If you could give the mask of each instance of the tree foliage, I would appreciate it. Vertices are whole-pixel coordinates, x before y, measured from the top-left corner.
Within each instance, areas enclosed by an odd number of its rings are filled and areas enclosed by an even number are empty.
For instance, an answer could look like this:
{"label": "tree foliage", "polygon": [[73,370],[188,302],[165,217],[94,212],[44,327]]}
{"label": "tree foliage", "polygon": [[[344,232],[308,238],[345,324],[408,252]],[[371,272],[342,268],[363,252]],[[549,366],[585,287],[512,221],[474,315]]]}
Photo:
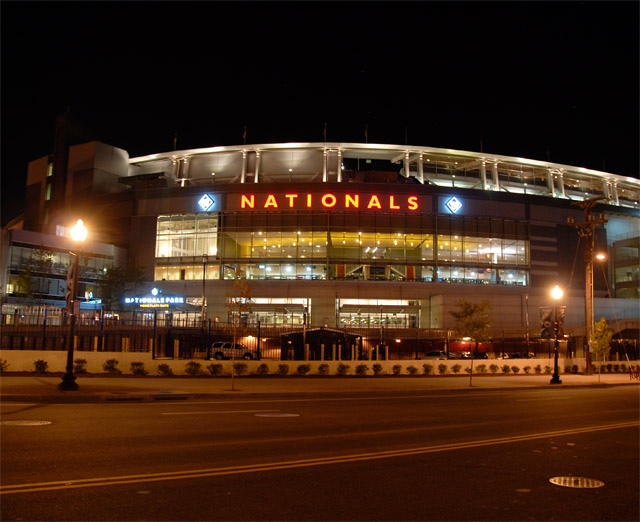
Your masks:
{"label": "tree foliage", "polygon": [[29,299],[34,298],[37,294],[48,293],[49,288],[45,286],[46,277],[52,273],[53,265],[53,252],[41,245],[37,250],[33,250],[26,263],[22,265],[22,270],[16,281],[17,293]]}
{"label": "tree foliage", "polygon": [[456,304],[457,309],[449,312],[455,320],[455,330],[458,335],[470,338],[476,342],[476,348],[478,342],[489,339],[488,331],[491,326],[491,321],[488,314],[491,308],[490,304],[486,300],[479,304],[475,304],[465,300],[459,300]]}
{"label": "tree foliage", "polygon": [[592,343],[593,350],[596,355],[597,360],[605,360],[608,356],[611,348],[610,343],[613,333],[609,328],[604,317],[594,324],[593,345]]}
{"label": "tree foliage", "polygon": [[99,296],[107,308],[111,310],[120,310],[123,306],[123,299],[126,293],[136,293],[145,282],[144,273],[144,266],[129,264],[124,267],[113,266],[108,268],[105,273],[100,276],[98,283],[98,289]]}

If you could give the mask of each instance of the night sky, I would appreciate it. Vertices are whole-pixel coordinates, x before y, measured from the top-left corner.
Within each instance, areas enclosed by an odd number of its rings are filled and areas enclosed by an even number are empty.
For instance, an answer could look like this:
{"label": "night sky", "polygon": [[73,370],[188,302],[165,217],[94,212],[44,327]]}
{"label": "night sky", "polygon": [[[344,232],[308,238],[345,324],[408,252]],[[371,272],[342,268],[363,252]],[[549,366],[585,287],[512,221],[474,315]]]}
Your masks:
{"label": "night sky", "polygon": [[476,151],[544,160],[638,177],[639,109],[639,2],[436,3],[332,2],[232,2],[55,3],[1,2],[2,65],[2,224],[21,213],[28,162],[52,152],[56,116],[68,110],[102,141],[127,150],[131,157],[171,150],[177,133],[177,149],[240,144],[245,125],[248,143],[322,141],[325,122],[328,141],[363,142],[366,124],[369,142],[418,145]]}

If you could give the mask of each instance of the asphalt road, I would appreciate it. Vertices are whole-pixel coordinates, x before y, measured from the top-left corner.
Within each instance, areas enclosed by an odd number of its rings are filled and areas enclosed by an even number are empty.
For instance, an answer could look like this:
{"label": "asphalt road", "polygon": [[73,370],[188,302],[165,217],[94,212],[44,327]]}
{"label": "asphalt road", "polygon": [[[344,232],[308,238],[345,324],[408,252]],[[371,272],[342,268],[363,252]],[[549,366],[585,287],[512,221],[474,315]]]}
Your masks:
{"label": "asphalt road", "polygon": [[[414,393],[335,394],[330,397],[295,396],[171,402],[43,405],[2,403],[1,520],[639,520],[639,397],[637,387],[627,387],[441,391]],[[559,476],[586,477],[604,482],[599,488],[570,488],[553,485],[548,479]],[[43,425],[13,424],[17,421],[48,421]]]}

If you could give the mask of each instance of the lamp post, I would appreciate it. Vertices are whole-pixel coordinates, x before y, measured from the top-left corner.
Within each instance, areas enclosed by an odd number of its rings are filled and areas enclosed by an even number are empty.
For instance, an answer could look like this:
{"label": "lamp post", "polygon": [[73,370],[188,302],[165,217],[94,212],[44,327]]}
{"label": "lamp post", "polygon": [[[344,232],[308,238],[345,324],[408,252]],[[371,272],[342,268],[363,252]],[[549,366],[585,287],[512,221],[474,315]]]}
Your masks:
{"label": "lamp post", "polygon": [[[559,376],[558,357],[559,359],[559,336],[561,328],[559,319],[563,319],[565,307],[558,307],[557,304],[558,300],[562,298],[563,292],[561,288],[557,284],[553,289],[551,294],[556,303],[554,306],[555,319],[554,324],[555,341],[554,362],[554,372],[549,384],[561,384],[562,382]],[[561,315],[559,316],[559,311]]]}
{"label": "lamp post", "polygon": [[585,239],[585,254],[584,258],[585,264],[585,347],[586,374],[591,374],[591,350],[593,331],[593,255],[595,239],[595,227],[606,224],[607,220],[604,216],[604,214],[600,214],[599,218],[593,215],[593,207],[601,200],[608,200],[608,198],[601,196],[597,196],[581,202],[573,202],[572,204],[580,207],[584,210],[585,216],[585,221],[576,223],[573,217],[568,218],[568,225],[575,227],[580,237]]}
{"label": "lamp post", "polygon": [[203,265],[202,291],[202,297],[201,318],[203,324],[205,320],[205,287],[206,273],[206,269],[208,257],[205,253],[202,257]]}
{"label": "lamp post", "polygon": [[[79,387],[74,376],[73,371],[74,341],[73,336],[76,317],[77,287],[79,260],[78,251],[70,252],[71,257],[70,262],[70,267],[67,278],[67,309],[69,313],[69,325],[67,353],[66,370],[57,388],[62,391],[77,391]],[[80,218],[75,225],[71,228],[71,239],[76,243],[84,241],[87,236],[87,230]]]}

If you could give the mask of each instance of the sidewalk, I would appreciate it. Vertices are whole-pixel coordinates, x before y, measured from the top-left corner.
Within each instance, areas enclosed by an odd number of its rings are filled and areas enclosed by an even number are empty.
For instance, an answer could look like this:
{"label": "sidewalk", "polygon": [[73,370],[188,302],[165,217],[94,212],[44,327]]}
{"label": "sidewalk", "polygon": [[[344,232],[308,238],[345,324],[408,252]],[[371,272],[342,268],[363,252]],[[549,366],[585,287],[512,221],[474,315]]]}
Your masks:
{"label": "sidewalk", "polygon": [[76,379],[80,389],[75,392],[62,392],[57,389],[62,377],[37,375],[3,376],[0,380],[0,401],[20,401],[52,403],[80,403],[89,402],[181,400],[215,398],[230,398],[289,394],[380,393],[456,390],[472,390],[592,386],[639,385],[639,381],[630,379],[629,372],[616,374],[588,375],[561,374],[562,384],[553,385],[549,383],[551,375],[489,375],[473,376],[471,388],[469,384],[469,376],[407,376],[397,377],[387,376],[347,377],[289,376],[236,377],[231,391],[231,377],[144,377],[122,376],[80,376]]}

